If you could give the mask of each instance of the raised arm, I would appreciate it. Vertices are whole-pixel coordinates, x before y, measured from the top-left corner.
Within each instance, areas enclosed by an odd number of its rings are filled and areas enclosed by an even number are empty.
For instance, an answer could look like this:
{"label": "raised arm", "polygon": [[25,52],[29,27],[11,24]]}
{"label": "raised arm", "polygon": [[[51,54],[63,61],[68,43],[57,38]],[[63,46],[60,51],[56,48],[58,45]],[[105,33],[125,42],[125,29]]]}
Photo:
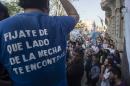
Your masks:
{"label": "raised arm", "polygon": [[75,8],[74,7],[70,2],[71,1],[65,0],[60,0],[65,10],[68,15],[68,16],[72,16],[76,21],[76,24],[79,20],[79,15]]}

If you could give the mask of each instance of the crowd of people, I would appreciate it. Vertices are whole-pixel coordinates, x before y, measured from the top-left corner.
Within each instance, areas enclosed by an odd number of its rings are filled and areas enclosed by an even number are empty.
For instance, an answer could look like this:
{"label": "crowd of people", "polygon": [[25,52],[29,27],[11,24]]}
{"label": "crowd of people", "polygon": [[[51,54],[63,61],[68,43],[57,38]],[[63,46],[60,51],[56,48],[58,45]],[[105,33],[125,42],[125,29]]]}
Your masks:
{"label": "crowd of people", "polygon": [[76,10],[69,0],[59,0],[61,3],[67,14],[66,16],[49,16],[49,10],[50,12],[49,3],[50,0],[18,0],[18,4],[23,10],[23,12],[21,12],[13,16],[9,17],[9,12],[7,8],[7,7],[0,3],[0,86],[67,86],[66,69],[66,41],[66,37],[79,21],[79,16]]}
{"label": "crowd of people", "polygon": [[[114,45],[114,41],[106,33],[105,36],[100,35],[93,39],[86,36],[80,35],[82,36],[74,41],[73,42],[70,38],[67,43],[67,53],[65,56],[66,48],[66,38],[68,34],[74,27],[79,20],[79,16],[76,10],[68,0],[60,0],[67,13],[69,17],[65,16],[51,17],[48,16],[49,12],[49,0],[38,0],[40,1],[32,0],[19,0],[19,5],[24,9],[24,13],[19,14],[10,18],[7,8],[2,4],[0,2],[0,60],[0,85],[3,86],[81,86],[81,82],[85,71],[87,81],[86,82],[86,86],[126,86],[125,81],[122,80],[121,67],[121,59],[120,52],[116,49]],[[40,41],[48,38],[48,46],[38,46],[35,41],[34,46],[30,49],[26,42],[32,43],[35,39]],[[4,37],[8,38],[6,34],[11,34],[12,32],[21,31],[25,30],[26,29],[28,36],[30,37],[26,37],[24,33],[21,33],[14,36],[8,35],[11,36],[10,40],[4,40]],[[59,46],[57,50],[59,52],[54,52],[53,56],[50,51],[50,47]],[[15,49],[14,52],[9,53],[7,48],[8,44],[14,46],[8,49]],[[37,32],[43,28],[46,32],[39,32],[40,34],[39,36]],[[46,33],[46,36],[41,36],[41,33]],[[42,55],[46,54],[51,55],[47,57]],[[32,31],[33,37],[28,31]],[[31,56],[25,58],[25,54]],[[37,51],[39,55],[35,55]],[[55,48],[52,50],[54,51],[57,49]],[[47,49],[50,52],[46,52]],[[19,55],[22,55],[21,59]],[[36,31],[32,29],[38,30]],[[16,48],[19,50],[15,50]],[[37,66],[38,70],[35,66]],[[35,65],[33,64],[38,63]],[[17,36],[20,35],[20,37]],[[42,64],[42,66],[39,65]],[[65,58],[66,55],[66,60]]]}
{"label": "crowd of people", "polygon": [[[72,39],[68,40],[67,57],[67,74],[69,85],[70,86],[81,86],[81,81],[85,70],[87,80],[86,82],[86,86],[126,86],[125,82],[122,80],[121,67],[121,60],[120,51],[118,50],[116,50],[114,42],[106,32],[105,35],[100,34],[96,39],[96,43],[92,41],[93,39],[88,37],[84,37],[84,41],[74,40],[76,41],[70,40]],[[87,47],[84,46],[88,45],[87,46]],[[83,38],[82,36],[81,38]]]}

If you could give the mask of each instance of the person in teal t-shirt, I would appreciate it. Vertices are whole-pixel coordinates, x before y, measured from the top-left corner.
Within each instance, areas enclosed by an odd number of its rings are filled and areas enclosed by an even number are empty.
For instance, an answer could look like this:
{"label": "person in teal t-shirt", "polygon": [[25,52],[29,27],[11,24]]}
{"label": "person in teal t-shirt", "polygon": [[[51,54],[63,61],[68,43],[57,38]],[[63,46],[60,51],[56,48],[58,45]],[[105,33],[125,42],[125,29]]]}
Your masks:
{"label": "person in teal t-shirt", "polygon": [[74,27],[78,21],[79,20],[79,16],[77,12],[71,3],[67,0],[60,0],[68,16],[49,16],[49,0],[19,0],[19,5],[24,9],[24,13],[20,13],[16,15],[6,19],[0,22],[0,62],[8,72],[10,77],[12,81],[12,85],[15,86],[67,86],[65,60],[66,62],[66,38],[68,34]]}

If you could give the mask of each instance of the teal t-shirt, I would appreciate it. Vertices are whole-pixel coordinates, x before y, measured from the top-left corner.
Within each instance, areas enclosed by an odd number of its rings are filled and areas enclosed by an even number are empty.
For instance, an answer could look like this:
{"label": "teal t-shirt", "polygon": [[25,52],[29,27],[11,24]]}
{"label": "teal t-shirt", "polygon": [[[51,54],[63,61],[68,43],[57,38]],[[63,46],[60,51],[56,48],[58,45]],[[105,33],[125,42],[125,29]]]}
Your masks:
{"label": "teal t-shirt", "polygon": [[36,11],[34,12],[22,13],[15,16],[9,18],[0,22],[0,62],[5,68],[8,71],[13,83],[13,86],[67,86],[66,73],[65,63],[66,51],[66,39],[67,35],[74,27],[76,23],[75,22],[74,18],[67,16],[48,16],[47,14],[40,12]]}

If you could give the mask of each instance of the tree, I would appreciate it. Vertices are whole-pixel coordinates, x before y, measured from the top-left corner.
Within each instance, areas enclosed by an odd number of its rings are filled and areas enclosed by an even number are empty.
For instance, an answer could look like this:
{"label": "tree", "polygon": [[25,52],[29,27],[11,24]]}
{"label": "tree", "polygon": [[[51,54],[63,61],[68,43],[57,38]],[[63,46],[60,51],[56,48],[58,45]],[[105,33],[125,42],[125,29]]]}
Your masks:
{"label": "tree", "polygon": [[[66,11],[65,13],[63,6],[62,8],[62,5],[59,0],[50,0],[50,15],[61,16],[62,15],[66,15]],[[17,6],[18,0],[8,0],[10,1],[4,0],[3,3],[8,7],[10,15],[13,15],[22,11],[22,7],[21,9],[18,5]],[[72,0],[72,1],[73,1],[74,0]]]}
{"label": "tree", "polygon": [[57,15],[55,16],[65,15],[66,14],[63,7],[62,6],[62,5],[59,0],[51,0],[50,3],[50,15]]}
{"label": "tree", "polygon": [[[62,5],[59,0],[51,0],[50,3],[50,14],[53,15],[58,15],[56,16],[60,15],[64,15],[65,13],[64,9],[63,9]],[[21,10],[22,12],[22,8],[21,8],[17,5],[18,1],[16,0],[5,1],[7,0],[3,1],[2,1],[7,7],[9,10],[10,15],[13,15],[20,12]]]}
{"label": "tree", "polygon": [[[50,0],[50,5],[51,3],[50,8],[51,12],[49,13],[52,15],[58,15],[56,16],[66,15],[66,13],[60,1],[61,0]],[[79,0],[70,0],[70,2],[77,1]]]}
{"label": "tree", "polygon": [[3,2],[7,7],[9,11],[10,16],[11,15],[15,15],[15,14],[20,12],[21,10],[22,12],[22,8],[21,8],[17,5],[17,1],[13,0],[9,1],[3,1]]}

